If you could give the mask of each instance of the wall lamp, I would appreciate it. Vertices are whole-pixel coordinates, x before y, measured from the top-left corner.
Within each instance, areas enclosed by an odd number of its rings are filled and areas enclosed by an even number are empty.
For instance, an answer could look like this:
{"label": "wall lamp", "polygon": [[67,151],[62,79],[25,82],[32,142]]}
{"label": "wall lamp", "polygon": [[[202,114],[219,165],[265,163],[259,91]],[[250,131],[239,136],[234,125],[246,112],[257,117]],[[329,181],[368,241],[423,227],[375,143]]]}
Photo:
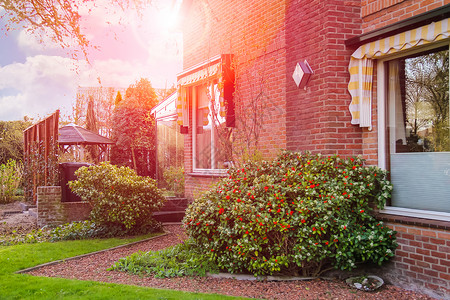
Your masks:
{"label": "wall lamp", "polygon": [[303,62],[299,62],[297,63],[294,71],[293,76],[292,76],[298,88],[302,88],[306,89],[306,87],[311,78],[312,74],[314,73],[312,69],[306,60]]}

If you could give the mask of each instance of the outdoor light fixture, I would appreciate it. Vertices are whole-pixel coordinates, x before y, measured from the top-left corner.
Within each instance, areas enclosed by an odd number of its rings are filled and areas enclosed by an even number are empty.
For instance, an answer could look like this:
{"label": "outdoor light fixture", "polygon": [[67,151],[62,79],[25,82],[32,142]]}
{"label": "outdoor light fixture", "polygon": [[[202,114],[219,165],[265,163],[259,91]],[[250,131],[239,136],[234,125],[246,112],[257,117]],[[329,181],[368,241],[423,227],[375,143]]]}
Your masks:
{"label": "outdoor light fixture", "polygon": [[306,86],[310,80],[311,77],[313,73],[313,71],[306,60],[303,62],[299,62],[297,63],[293,74],[293,78],[298,88],[305,88],[306,90]]}

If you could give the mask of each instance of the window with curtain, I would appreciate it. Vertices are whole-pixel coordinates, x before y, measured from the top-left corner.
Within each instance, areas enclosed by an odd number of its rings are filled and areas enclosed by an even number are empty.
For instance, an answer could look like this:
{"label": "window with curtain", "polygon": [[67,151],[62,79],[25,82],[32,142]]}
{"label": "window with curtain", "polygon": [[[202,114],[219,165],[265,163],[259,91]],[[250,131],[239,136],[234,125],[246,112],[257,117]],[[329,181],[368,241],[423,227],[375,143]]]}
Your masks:
{"label": "window with curtain", "polygon": [[388,105],[388,117],[387,121],[389,141],[389,161],[391,176],[394,188],[391,206],[450,213],[450,137],[449,74],[449,49],[445,47],[395,59],[386,62],[387,91]]}
{"label": "window with curtain", "polygon": [[223,170],[229,167],[229,160],[226,147],[229,143],[230,135],[228,134],[231,129],[226,127],[225,121],[225,117],[220,115],[220,92],[217,81],[212,82],[192,87],[193,99],[192,111],[193,119],[193,137],[194,159],[194,171],[207,170]]}

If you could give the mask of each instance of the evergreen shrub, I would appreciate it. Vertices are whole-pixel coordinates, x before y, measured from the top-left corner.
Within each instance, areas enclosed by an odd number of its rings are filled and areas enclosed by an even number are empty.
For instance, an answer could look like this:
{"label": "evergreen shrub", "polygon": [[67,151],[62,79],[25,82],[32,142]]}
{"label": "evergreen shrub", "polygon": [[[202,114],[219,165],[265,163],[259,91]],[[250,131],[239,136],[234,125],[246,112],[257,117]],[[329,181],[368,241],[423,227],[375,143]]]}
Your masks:
{"label": "evergreen shrub", "polygon": [[376,219],[372,213],[375,207],[382,209],[391,195],[392,185],[387,179],[387,172],[377,167],[364,165],[364,160],[356,157],[343,159],[336,155],[327,156],[289,152],[285,151],[272,162],[247,162],[242,167],[229,170],[229,176],[219,181],[217,185],[189,206],[183,221],[189,236],[200,249],[221,269],[233,273],[249,273],[257,275],[283,274],[309,276],[317,276],[331,267],[346,270],[354,269],[358,263],[365,262],[381,264],[394,256],[394,251],[397,246],[395,239],[395,232]]}
{"label": "evergreen shrub", "polygon": [[152,178],[140,176],[133,170],[127,167],[118,167],[107,162],[103,162],[98,165],[80,168],[75,173],[79,179],[69,182],[70,189],[85,201],[89,201],[92,206],[90,217],[93,222],[98,225],[105,225],[115,227],[120,226],[125,230],[135,229],[140,230],[148,225],[156,224],[153,220],[152,214],[160,209],[164,203],[165,199],[161,190],[157,188],[156,181]]}

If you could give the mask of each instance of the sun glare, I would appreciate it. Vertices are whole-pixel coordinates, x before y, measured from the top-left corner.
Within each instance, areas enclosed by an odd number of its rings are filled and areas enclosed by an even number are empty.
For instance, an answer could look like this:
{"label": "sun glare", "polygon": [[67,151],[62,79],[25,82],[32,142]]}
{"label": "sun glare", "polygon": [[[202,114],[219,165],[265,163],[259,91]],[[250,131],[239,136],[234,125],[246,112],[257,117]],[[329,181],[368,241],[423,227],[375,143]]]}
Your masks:
{"label": "sun glare", "polygon": [[177,0],[173,0],[171,4],[168,4],[166,1],[164,4],[159,10],[158,8],[157,17],[157,26],[163,30],[168,30],[170,31],[176,29],[178,21],[178,16],[181,4],[181,1]]}

